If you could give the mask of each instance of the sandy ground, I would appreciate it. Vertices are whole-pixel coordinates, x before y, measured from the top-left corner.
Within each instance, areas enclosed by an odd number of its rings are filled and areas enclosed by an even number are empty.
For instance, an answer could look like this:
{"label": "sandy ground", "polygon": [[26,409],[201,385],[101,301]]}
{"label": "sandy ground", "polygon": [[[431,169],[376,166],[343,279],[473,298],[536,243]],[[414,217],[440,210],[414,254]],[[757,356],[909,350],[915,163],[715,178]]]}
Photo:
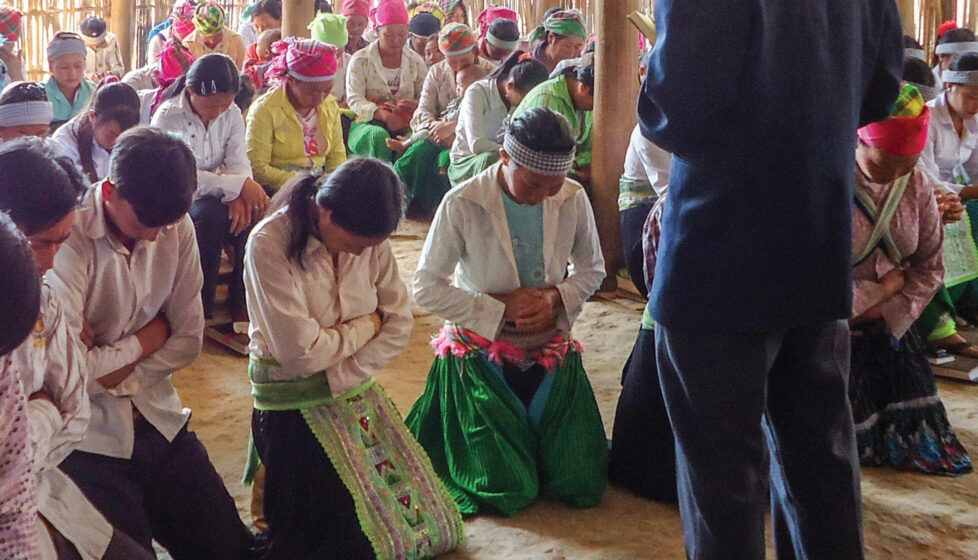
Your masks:
{"label": "sandy ground", "polygon": [[[678,511],[610,488],[599,506],[590,510],[572,510],[545,500],[510,518],[483,516],[467,520],[467,543],[447,559],[685,559]],[[873,559],[978,559],[978,475],[948,478],[902,473],[884,469],[863,469],[864,519],[867,557]],[[194,410],[190,426],[198,432],[247,521],[250,492],[240,482],[250,427],[251,404],[245,358],[231,354],[220,347],[206,342],[202,356],[190,367],[176,374],[176,384],[186,406]],[[584,359],[609,436],[620,387],[619,373],[632,346],[640,317],[640,306],[625,299],[600,299],[588,303],[574,330],[586,349]],[[442,321],[415,307],[416,322],[408,350],[377,376],[403,414],[423,390],[432,355],[427,343]],[[959,382],[941,380],[938,384],[952,423],[965,447],[978,454],[978,415],[975,410],[978,386]],[[407,221],[392,240],[403,278],[409,280],[414,270],[427,227],[424,223]]]}

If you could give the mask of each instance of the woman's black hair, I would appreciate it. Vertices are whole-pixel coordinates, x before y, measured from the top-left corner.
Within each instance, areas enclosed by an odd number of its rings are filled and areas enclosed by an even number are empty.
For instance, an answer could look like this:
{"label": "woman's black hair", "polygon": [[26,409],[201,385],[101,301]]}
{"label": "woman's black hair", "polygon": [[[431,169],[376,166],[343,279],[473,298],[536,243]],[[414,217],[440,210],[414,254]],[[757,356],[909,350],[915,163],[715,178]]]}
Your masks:
{"label": "woman's black hair", "polygon": [[903,49],[912,49],[923,50],[923,46],[913,37],[905,34],[903,37]]}
{"label": "woman's black hair", "polygon": [[234,102],[238,107],[242,114],[246,114],[255,97],[256,93],[255,87],[249,76],[242,75],[238,92],[234,98]]}
{"label": "woman's black hair", "polygon": [[499,80],[511,78],[514,86],[519,92],[525,94],[540,83],[548,79],[549,73],[544,65],[535,59],[530,58],[520,61],[525,52],[517,50],[512,53],[495,69],[487,76],[492,79]]}
{"label": "woman's black hair", "polygon": [[281,0],[257,0],[251,14],[252,19],[256,16],[264,13],[276,20],[282,20],[282,4]]}
{"label": "woman's black hair", "polygon": [[593,95],[594,85],[594,63],[577,67],[576,72],[576,78],[578,81],[591,88]]}
{"label": "woman's black hair", "polygon": [[507,128],[507,134],[511,136],[521,144],[535,151],[547,153],[567,153],[576,149],[576,142],[575,135],[565,117],[548,108],[540,107],[532,107],[512,118]]}
{"label": "woman's black hair", "polygon": [[331,4],[326,0],[315,0],[315,9],[317,13],[332,13],[333,11]]}
{"label": "woman's black hair", "polygon": [[0,97],[0,106],[9,104],[33,101],[48,101],[47,95],[43,85],[36,82],[18,82],[8,86]]}
{"label": "woman's black hair", "polygon": [[956,71],[978,71],[978,53],[967,53],[957,57],[950,67],[951,70]]}
{"label": "woman's black hair", "polygon": [[916,58],[910,57],[906,57],[904,61],[904,66],[902,79],[907,82],[932,87],[936,86],[936,79],[930,66],[925,62]]}
{"label": "woman's black hair", "polygon": [[955,28],[947,31],[937,40],[937,44],[964,42],[974,42],[977,40],[974,32],[967,28]]}
{"label": "woman's black hair", "polygon": [[493,36],[503,41],[517,41],[521,38],[517,23],[507,18],[500,18],[491,22],[487,28],[487,33],[492,33]]}
{"label": "woman's black hair", "polygon": [[315,233],[318,222],[317,206],[332,211],[331,218],[336,225],[355,235],[366,237],[388,236],[396,229],[403,214],[403,185],[398,175],[389,164],[370,158],[353,158],[342,164],[331,173],[323,177],[307,176],[292,186],[291,190],[283,194],[288,196],[288,212],[292,225],[291,242],[289,248],[289,257],[303,266],[302,257],[310,236]]}
{"label": "woman's black hair", "polygon": [[[100,85],[89,102],[87,110],[82,111],[76,118],[80,120],[77,126],[76,138],[80,162],[83,170],[89,181],[93,183],[104,178],[97,175],[93,158],[93,140],[95,127],[102,126],[115,121],[123,132],[139,124],[140,114],[140,102],[139,97],[135,90],[127,84],[119,82]],[[94,112],[95,120],[94,125],[88,115],[89,111]]]}
{"label": "woman's black hair", "polygon": [[92,16],[83,20],[80,26],[80,30],[82,34],[91,38],[97,37],[104,33],[107,28],[106,23],[101,17]]}
{"label": "woman's black hair", "polygon": [[36,265],[26,240],[15,224],[4,212],[0,211],[0,267],[4,271],[0,276],[0,315],[3,319],[0,323],[0,356],[6,355],[21,344],[29,334],[34,326],[39,314],[41,285]]}
{"label": "woman's black hair", "polygon": [[196,161],[190,148],[182,138],[163,129],[139,126],[127,131],[118,138],[111,155],[109,165],[109,178],[121,198],[131,205],[140,223],[146,227],[160,227],[174,223],[189,211],[197,185]]}
{"label": "woman's black hair", "polygon": [[199,95],[206,96],[217,94],[230,93],[237,94],[240,86],[240,73],[235,63],[228,55],[221,53],[210,53],[196,59],[185,74],[179,78],[167,88],[162,97],[161,103],[177,96],[186,88]]}
{"label": "woman's black hair", "polygon": [[33,137],[22,137],[0,145],[0,206],[27,236],[34,235],[57,224],[75,208],[86,189],[86,183],[71,161],[56,154],[43,140]]}
{"label": "woman's black hair", "polygon": [[594,66],[593,62],[589,64],[576,66],[571,65],[566,67],[561,71],[560,75],[568,75],[592,89],[592,94],[594,87]]}

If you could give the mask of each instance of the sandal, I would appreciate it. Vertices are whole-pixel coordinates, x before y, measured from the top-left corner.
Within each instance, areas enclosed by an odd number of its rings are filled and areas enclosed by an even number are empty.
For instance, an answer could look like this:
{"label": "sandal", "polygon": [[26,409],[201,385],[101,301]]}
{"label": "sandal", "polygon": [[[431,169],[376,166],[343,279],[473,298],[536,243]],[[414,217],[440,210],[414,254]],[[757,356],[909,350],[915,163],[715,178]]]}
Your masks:
{"label": "sandal", "polygon": [[956,343],[942,348],[944,350],[953,355],[974,359],[978,359],[978,349],[967,342]]}

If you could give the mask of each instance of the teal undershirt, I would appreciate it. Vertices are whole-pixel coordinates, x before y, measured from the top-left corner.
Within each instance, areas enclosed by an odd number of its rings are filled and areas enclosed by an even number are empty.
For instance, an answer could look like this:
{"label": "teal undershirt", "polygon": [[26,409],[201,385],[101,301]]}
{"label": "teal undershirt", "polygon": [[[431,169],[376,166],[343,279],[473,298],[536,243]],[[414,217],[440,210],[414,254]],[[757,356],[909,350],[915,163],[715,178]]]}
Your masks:
{"label": "teal undershirt", "polygon": [[545,277],[545,270],[543,254],[543,205],[521,205],[514,201],[504,192],[502,196],[510,233],[514,255],[518,271],[521,286],[528,287],[540,287],[544,285]]}

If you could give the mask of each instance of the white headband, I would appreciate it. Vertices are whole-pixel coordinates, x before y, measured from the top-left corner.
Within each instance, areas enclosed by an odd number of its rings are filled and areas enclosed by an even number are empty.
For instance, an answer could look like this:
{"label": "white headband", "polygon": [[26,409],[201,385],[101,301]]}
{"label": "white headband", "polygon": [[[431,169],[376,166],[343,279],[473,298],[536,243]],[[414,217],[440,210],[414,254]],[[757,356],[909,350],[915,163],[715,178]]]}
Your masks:
{"label": "white headband", "polygon": [[304,82],[325,82],[334,80],[336,74],[325,76],[320,76],[312,77],[303,75],[293,70],[289,69],[287,73],[291,77],[299,81]]}
{"label": "white headband", "polygon": [[574,162],[575,150],[565,153],[549,153],[532,150],[521,143],[510,134],[505,134],[503,148],[513,161],[519,166],[535,173],[548,176],[564,176],[569,172]]}
{"label": "white headband", "polygon": [[908,82],[919,90],[925,101],[930,101],[939,97],[942,92],[943,91],[939,88],[911,82]]}
{"label": "white headband", "polygon": [[51,102],[47,101],[26,101],[0,105],[0,126],[5,127],[32,125],[50,125],[53,119],[53,106]]}
{"label": "white headband", "polygon": [[956,42],[954,43],[946,43],[938,45],[935,52],[939,55],[960,55],[972,52],[978,52],[978,42]]}
{"label": "white headband", "polygon": [[926,57],[925,51],[921,49],[912,48],[908,48],[904,50],[905,57],[917,59],[922,61],[927,62]]}
{"label": "white headband", "polygon": [[103,31],[102,33],[98,35],[93,37],[83,34],[81,36],[84,42],[89,45],[96,45],[102,42],[102,40],[106,37],[107,31]]}
{"label": "white headband", "polygon": [[498,38],[490,32],[487,32],[486,37],[487,42],[499,48],[506,50],[515,50],[519,43],[519,39],[511,41],[506,41]]}
{"label": "white headband", "polygon": [[467,47],[457,51],[448,51],[444,50],[439,47],[439,50],[446,56],[452,56],[461,55],[467,53],[471,51],[476,47],[474,43]]}
{"label": "white headband", "polygon": [[946,84],[951,84],[973,86],[978,86],[978,71],[962,71],[946,70],[942,72],[942,81]]}
{"label": "white headband", "polygon": [[85,43],[81,38],[70,36],[66,37],[57,38],[49,43],[46,50],[47,58],[49,61],[53,61],[63,56],[71,54],[79,54],[83,57],[87,57],[87,48]]}

